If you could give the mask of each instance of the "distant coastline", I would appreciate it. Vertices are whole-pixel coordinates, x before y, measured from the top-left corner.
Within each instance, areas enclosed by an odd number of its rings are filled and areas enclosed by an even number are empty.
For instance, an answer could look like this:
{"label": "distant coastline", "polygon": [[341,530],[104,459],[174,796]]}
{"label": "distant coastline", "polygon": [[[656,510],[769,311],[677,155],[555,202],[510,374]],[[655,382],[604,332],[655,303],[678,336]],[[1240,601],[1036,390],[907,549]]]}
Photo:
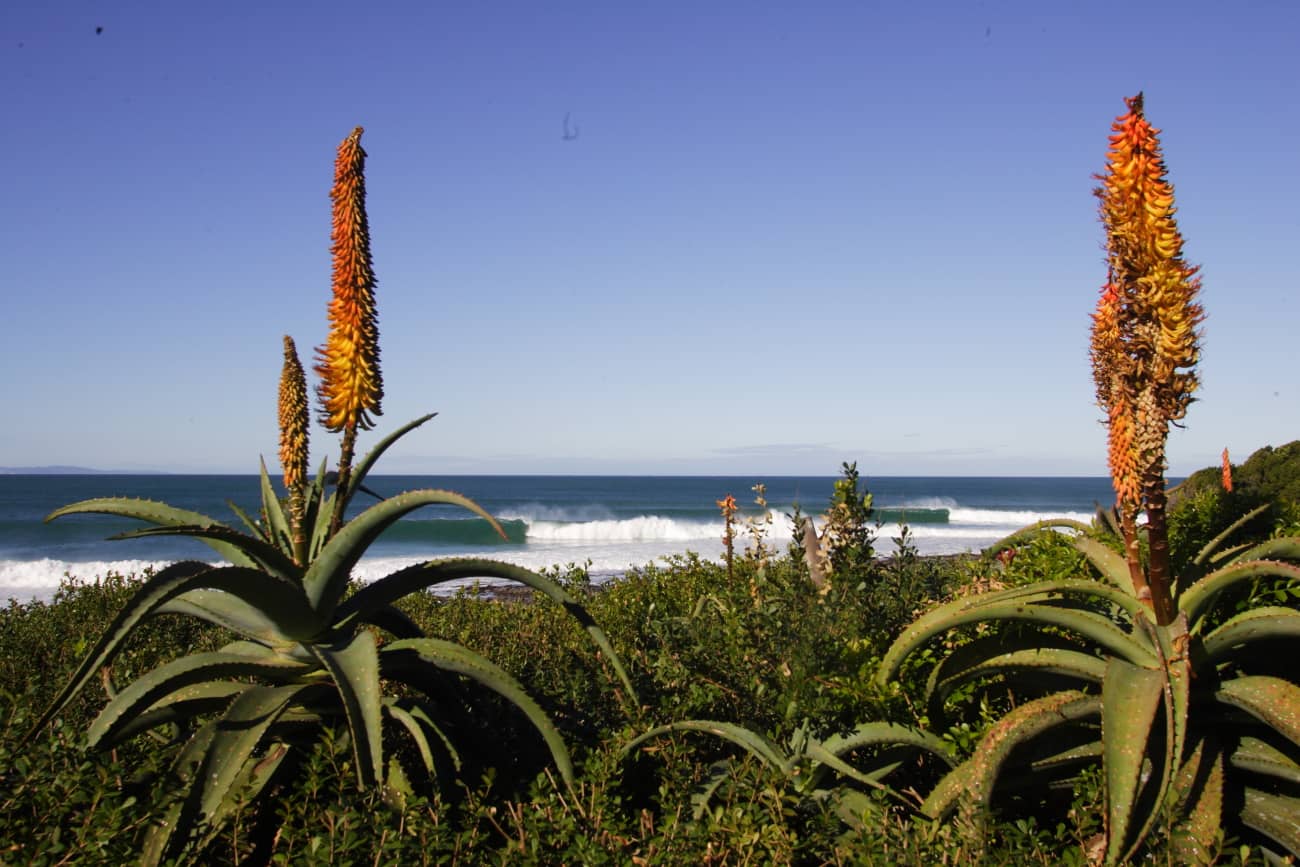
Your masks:
{"label": "distant coastline", "polygon": [[148,470],[104,470],[77,466],[51,465],[49,466],[17,467],[0,467],[0,475],[163,475],[162,471]]}

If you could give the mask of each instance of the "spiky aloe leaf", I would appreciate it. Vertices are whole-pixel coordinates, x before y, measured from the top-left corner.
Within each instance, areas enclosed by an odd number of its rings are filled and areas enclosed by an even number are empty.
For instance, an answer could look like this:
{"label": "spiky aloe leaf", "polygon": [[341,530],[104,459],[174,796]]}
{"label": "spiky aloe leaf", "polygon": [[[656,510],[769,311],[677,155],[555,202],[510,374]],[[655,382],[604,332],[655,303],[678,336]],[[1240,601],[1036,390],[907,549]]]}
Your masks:
{"label": "spiky aloe leaf", "polygon": [[[145,521],[160,526],[211,526],[226,527],[223,523],[201,513],[176,508],[161,502],[142,499],[113,497],[88,499],[62,507],[53,511],[44,519],[47,523],[60,517],[75,514],[103,514]],[[216,539],[204,539],[205,543],[230,563],[239,566],[255,567],[256,563],[250,559],[238,548]]]}
{"label": "spiky aloe leaf", "polygon": [[1144,636],[1126,633],[1107,619],[1089,611],[1028,602],[1025,597],[1041,596],[1044,601],[1054,593],[1075,592],[1104,601],[1124,600],[1123,607],[1135,616],[1143,616],[1141,603],[1096,581],[1071,581],[1046,582],[1029,588],[1018,588],[958,599],[935,608],[907,627],[886,653],[875,677],[881,685],[896,677],[905,659],[931,639],[954,628],[970,624],[1003,621],[1018,621],[1038,624],[1075,633],[1097,644],[1101,649],[1138,665],[1150,667],[1158,663]]}
{"label": "spiky aloe leaf", "polygon": [[1300,857],[1300,822],[1295,821],[1300,812],[1300,799],[1249,787],[1245,789],[1241,818],[1247,826],[1281,844],[1294,856]]}
{"label": "spiky aloe leaf", "polygon": [[1225,779],[1223,753],[1218,747],[1202,740],[1197,745],[1189,759],[1179,771],[1173,782],[1171,793],[1176,796],[1178,812],[1184,817],[1172,834],[1171,848],[1178,864],[1211,864],[1215,861],[1216,838],[1221,829]]}
{"label": "spiky aloe leaf", "polygon": [[629,754],[640,745],[670,732],[701,732],[714,735],[741,748],[772,769],[781,770],[785,768],[788,758],[780,748],[765,736],[733,723],[707,720],[689,720],[676,722],[656,727],[636,737],[623,747],[623,755]]}
{"label": "spiky aloe leaf", "polygon": [[426,771],[432,774],[434,770],[434,761],[431,749],[420,722],[406,709],[401,706],[396,699],[388,697],[383,700],[383,711],[403,726],[415,744]]}
{"label": "spiky aloe leaf", "polygon": [[[1135,806],[1140,792],[1141,772],[1156,715],[1162,704],[1166,682],[1165,672],[1161,669],[1139,667],[1113,656],[1108,662],[1102,690],[1102,738],[1104,751],[1103,764],[1107,787],[1107,862],[1116,863],[1124,852],[1132,852],[1129,843],[1129,822],[1137,813]],[[1140,844],[1142,837],[1140,832],[1132,845]],[[1169,767],[1167,756],[1163,767]]]}
{"label": "spiky aloe leaf", "polygon": [[159,700],[189,687],[211,681],[248,677],[283,683],[310,672],[310,667],[269,652],[260,658],[238,653],[209,652],[194,654],[174,660],[141,676],[119,692],[100,713],[87,731],[88,746],[95,747],[102,740],[113,740],[120,729],[140,713],[152,709]]}
{"label": "spiky aloe leaf", "polygon": [[447,582],[471,578],[498,578],[516,581],[542,593],[561,606],[581,624],[609,662],[632,702],[636,703],[636,692],[621,662],[604,632],[577,599],[556,582],[525,568],[489,559],[457,558],[417,564],[379,579],[364,587],[340,605],[336,615],[337,623],[345,625],[354,618],[365,620],[384,607],[412,593]]}
{"label": "spiky aloe leaf", "polygon": [[1249,675],[1224,681],[1214,695],[1219,702],[1241,709],[1268,725],[1300,747],[1300,686],[1281,678],[1259,675]]}
{"label": "spiky aloe leaf", "polygon": [[283,612],[269,611],[259,605],[221,591],[197,589],[188,591],[158,607],[154,614],[176,614],[193,617],[230,630],[263,646],[283,646],[295,643],[281,626],[283,622]]}
{"label": "spiky aloe leaf", "polygon": [[1268,742],[1255,737],[1242,737],[1229,759],[1233,767],[1256,774],[1265,775],[1295,786],[1300,786],[1300,763]]}
{"label": "spiky aloe leaf", "polygon": [[[236,697],[221,718],[206,725],[197,732],[177,759],[176,770],[182,781],[190,784],[188,794],[178,810],[153,826],[146,838],[142,861],[153,865],[192,842],[207,828],[230,795],[232,788],[268,729],[303,687],[299,685],[281,686],[251,686]],[[175,829],[184,829],[192,837],[176,841],[172,836]]]}
{"label": "spiky aloe leaf", "polygon": [[1300,537],[1280,537],[1266,541],[1246,550],[1238,559],[1243,560],[1273,560],[1278,559],[1300,561]]}
{"label": "spiky aloe leaf", "polygon": [[485,519],[505,539],[505,533],[493,517],[471,500],[453,492],[441,490],[416,490],[394,496],[369,508],[343,526],[341,530],[328,541],[307,570],[303,578],[303,585],[314,608],[326,616],[332,615],[347,586],[353,568],[369,546],[382,532],[406,514],[425,505],[443,504],[460,506]]}
{"label": "spiky aloe leaf", "polygon": [[358,621],[380,628],[398,638],[415,638],[424,637],[424,632],[417,623],[403,612],[391,605],[387,605],[370,612],[364,617],[359,617]]}
{"label": "spiky aloe leaf", "polygon": [[406,681],[415,684],[426,666],[460,674],[499,694],[519,708],[543,738],[562,777],[569,785],[573,785],[573,766],[566,747],[558,730],[542,709],[528,694],[520,683],[502,669],[480,655],[460,645],[440,639],[424,638],[398,640],[385,645],[382,652],[386,669],[416,675]]}
{"label": "spiky aloe leaf", "polygon": [[232,500],[226,501],[228,507],[238,517],[250,536],[257,538],[264,542],[273,543],[264,526],[260,524],[240,506]]}
{"label": "spiky aloe leaf", "polygon": [[[809,774],[797,787],[802,791],[811,791],[821,784],[828,770],[833,770],[842,775],[883,791],[902,801],[902,796],[890,788],[879,783],[879,779],[887,775],[897,764],[892,757],[898,747],[906,748],[936,756],[952,769],[957,763],[949,746],[939,738],[929,733],[894,723],[882,722],[872,722],[859,725],[851,733],[834,735],[823,741],[809,739],[805,751],[815,763]],[[866,770],[847,764],[845,757],[856,750],[870,747],[889,747],[889,758],[876,758]]]}
{"label": "spiky aloe leaf", "polygon": [[1106,662],[1097,656],[1077,650],[1066,642],[1049,635],[1036,634],[1029,636],[1010,636],[996,635],[977,639],[957,648],[932,669],[927,685],[926,695],[932,719],[941,717],[943,705],[951,692],[966,683],[986,677],[1025,672],[1039,672],[1073,678],[1087,683],[1100,684],[1104,677]]}
{"label": "spiky aloe leaf", "polygon": [[1133,585],[1132,575],[1125,557],[1096,539],[1088,536],[1079,536],[1073,540],[1074,547],[1089,561],[1108,582],[1132,596],[1136,596],[1136,590]]}
{"label": "spiky aloe leaf", "polygon": [[380,440],[359,462],[354,465],[345,496],[350,500],[363,483],[369,471],[388,448],[407,433],[419,427],[437,415],[437,412],[424,415],[404,425]]}
{"label": "spiky aloe leaf", "polygon": [[1066,691],[1039,698],[1023,704],[1011,711],[988,730],[974,755],[943,778],[922,804],[921,813],[939,820],[948,815],[962,796],[969,795],[977,806],[986,806],[1004,765],[1015,748],[1060,726],[1072,724],[1101,714],[1101,699],[1076,691]]}
{"label": "spiky aloe leaf", "polygon": [[293,552],[292,539],[293,535],[280,501],[271,482],[264,460],[260,458],[260,489],[263,513],[267,523],[268,534],[279,552]]}
{"label": "spiky aloe leaf", "polygon": [[124,742],[141,733],[149,732],[163,725],[187,723],[202,717],[223,711],[231,702],[236,695],[248,688],[248,684],[229,681],[208,681],[183,688],[160,698],[142,712],[136,714],[122,724],[112,733],[112,737],[99,742],[101,746]]}
{"label": "spiky aloe leaf", "polygon": [[[1266,504],[1249,511],[1233,522],[1223,531],[1202,547],[1191,563],[1197,566],[1202,566],[1212,558],[1226,540],[1235,532],[1245,526],[1248,522],[1271,508],[1271,504]],[[1256,555],[1251,555],[1250,559],[1263,559],[1269,555]]]}
{"label": "spiky aloe leaf", "polygon": [[224,526],[194,526],[190,525],[147,528],[125,532],[111,538],[115,540],[173,536],[195,538],[210,544],[215,541],[238,548],[253,564],[253,568],[259,568],[283,578],[298,581],[302,571],[293,561],[271,543]]}
{"label": "spiky aloe leaf", "polygon": [[1088,532],[1091,528],[1086,524],[1071,519],[1061,518],[1049,518],[1030,524],[1001,539],[984,549],[987,557],[989,552],[993,553],[1030,542],[1045,532],[1059,528],[1076,530],[1082,533]]}
{"label": "spiky aloe leaf", "polygon": [[1229,657],[1237,650],[1254,648],[1261,641],[1280,639],[1300,639],[1300,613],[1293,609],[1275,606],[1266,606],[1248,610],[1234,616],[1212,631],[1204,640],[1204,650],[1208,661],[1216,665]]}
{"label": "spiky aloe leaf", "polygon": [[382,785],[383,759],[381,713],[382,700],[377,643],[373,632],[363,629],[334,645],[312,644],[307,648],[330,673],[341,697],[347,719],[357,764],[359,784],[363,787]]}
{"label": "spiky aloe leaf", "polygon": [[258,606],[267,615],[279,633],[292,640],[315,634],[322,626],[306,603],[299,587],[256,570],[239,567],[215,567],[195,561],[183,561],[162,569],[146,581],[115,618],[34,727],[32,733],[47,724],[98,671],[112,659],[124,641],[138,624],[155,613],[170,600],[190,591],[204,589],[220,590]]}
{"label": "spiky aloe leaf", "polygon": [[1239,559],[1202,577],[1185,590],[1177,601],[1178,608],[1186,614],[1193,631],[1198,631],[1201,621],[1208,613],[1219,594],[1239,583],[1264,578],[1287,578],[1300,581],[1300,565],[1273,560]]}

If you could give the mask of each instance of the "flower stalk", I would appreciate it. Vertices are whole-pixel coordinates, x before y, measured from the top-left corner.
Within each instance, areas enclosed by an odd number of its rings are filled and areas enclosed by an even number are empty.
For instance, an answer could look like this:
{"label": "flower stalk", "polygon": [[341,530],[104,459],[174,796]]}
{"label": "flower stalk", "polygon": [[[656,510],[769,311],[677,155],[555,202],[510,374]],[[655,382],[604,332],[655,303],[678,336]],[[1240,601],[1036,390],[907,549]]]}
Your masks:
{"label": "flower stalk", "polygon": [[305,562],[304,508],[309,455],[309,430],[310,414],[305,374],[292,338],[286,335],[283,339],[284,357],[278,393],[279,455],[287,497],[292,544],[295,560],[301,564]]}
{"label": "flower stalk", "polygon": [[[1199,328],[1204,312],[1195,300],[1200,286],[1197,269],[1183,261],[1183,241],[1174,216],[1174,199],[1156,129],[1145,119],[1143,94],[1125,100],[1129,111],[1114,121],[1105,172],[1097,177],[1100,218],[1106,230],[1108,274],[1093,320],[1091,355],[1098,400],[1107,416],[1109,462],[1130,570],[1138,594],[1152,606],[1158,622],[1169,623],[1174,615],[1170,581],[1165,489],[1166,445],[1169,425],[1183,419],[1199,382],[1194,369],[1199,357]],[[1145,511],[1150,554],[1143,572],[1137,535],[1137,517]]]}
{"label": "flower stalk", "polygon": [[[334,183],[330,193],[332,202],[332,297],[328,309],[330,331],[325,345],[317,350],[316,372],[322,377],[317,392],[320,403],[320,419],[326,430],[343,433],[338,469],[338,490],[347,491],[358,429],[367,430],[373,426],[372,416],[380,416],[383,391],[374,290],[376,286],[365,202],[365,152],[359,143],[364,130],[359,126],[339,146],[336,161]],[[338,496],[332,527],[335,533],[342,524],[347,496]]]}

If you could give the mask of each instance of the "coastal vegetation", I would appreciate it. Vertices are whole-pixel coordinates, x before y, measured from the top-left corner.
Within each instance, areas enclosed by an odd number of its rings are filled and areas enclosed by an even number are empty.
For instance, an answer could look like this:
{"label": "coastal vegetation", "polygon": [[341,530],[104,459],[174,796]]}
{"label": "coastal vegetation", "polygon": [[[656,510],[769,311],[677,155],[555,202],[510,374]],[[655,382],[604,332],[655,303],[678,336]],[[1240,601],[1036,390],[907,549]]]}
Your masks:
{"label": "coastal vegetation", "polygon": [[[1161,147],[1139,94],[1115,122],[1098,193],[1109,268],[1092,323],[1092,366],[1116,497],[1091,525],[1062,520],[1029,527],[976,556],[919,557],[907,530],[882,545],[867,482],[850,462],[816,522],[796,513],[790,547],[775,549],[762,485],[748,514],[731,492],[717,492],[726,529],[723,563],[685,554],[594,588],[581,564],[540,574],[487,560],[431,560],[360,586],[351,570],[383,529],[425,504],[457,504],[501,529],[476,503],[449,491],[412,490],[348,512],[379,456],[431,414],[396,429],[356,462],[356,432],[373,427],[383,395],[360,127],[341,143],[335,166],[330,336],[317,353],[319,421],[340,438],[340,457],[309,474],[309,389],[292,339],[285,337],[279,408],[281,485],[262,467],[260,513],[232,522],[128,497],[69,504],[49,517],[93,511],[151,523],[129,537],[191,535],[212,547],[226,563],[179,562],[151,574],[66,581],[50,603],[12,603],[0,611],[0,859],[5,863],[314,863],[958,864],[1275,863],[1300,856],[1300,535],[1296,443],[1197,474],[1170,493],[1164,475],[1167,432],[1185,418],[1198,382],[1201,310],[1197,269],[1186,262]],[[508,577],[526,589],[503,596],[435,596],[433,587],[463,577]]]}

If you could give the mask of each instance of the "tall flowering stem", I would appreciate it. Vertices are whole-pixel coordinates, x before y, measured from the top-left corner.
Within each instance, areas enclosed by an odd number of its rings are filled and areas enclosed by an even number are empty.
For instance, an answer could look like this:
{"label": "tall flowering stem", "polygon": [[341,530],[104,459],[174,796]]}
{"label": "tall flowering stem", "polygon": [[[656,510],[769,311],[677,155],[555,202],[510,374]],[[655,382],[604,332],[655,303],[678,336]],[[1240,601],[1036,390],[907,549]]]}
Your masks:
{"label": "tall flowering stem", "polygon": [[1222,453],[1222,486],[1225,492],[1230,494],[1233,490],[1232,470],[1230,461],[1229,450],[1225,447]]}
{"label": "tall flowering stem", "polygon": [[[1183,419],[1199,382],[1194,370],[1199,357],[1198,327],[1203,319],[1202,307],[1195,301],[1200,285],[1197,270],[1183,261],[1183,241],[1175,219],[1174,197],[1155,128],[1145,118],[1142,94],[1126,100],[1129,111],[1113,122],[1106,172],[1097,176],[1100,217],[1106,231],[1108,278],[1093,317],[1091,355],[1098,400],[1107,417],[1110,468],[1127,549],[1129,567],[1139,594],[1148,599],[1159,623],[1171,623],[1174,613],[1169,574],[1165,484],[1166,446],[1169,425]],[[1149,554],[1145,575],[1140,561],[1136,519],[1140,512],[1146,512]]]}
{"label": "tall flowering stem", "polygon": [[[373,427],[371,415],[380,416],[383,393],[374,289],[375,283],[365,200],[364,170],[366,154],[359,143],[364,129],[358,126],[339,146],[332,191],[332,298],[328,310],[330,329],[326,344],[318,349],[316,371],[321,378],[317,391],[321,406],[319,418],[328,431],[343,433],[338,472],[338,488],[343,492],[349,483],[357,430]],[[335,531],[341,526],[347,497],[339,496],[333,521]]]}
{"label": "tall flowering stem", "polygon": [[305,559],[304,503],[309,454],[309,432],[310,414],[305,374],[292,338],[286,335],[283,339],[284,357],[278,394],[279,458],[289,502],[289,515],[295,559],[301,564]]}
{"label": "tall flowering stem", "polygon": [[734,496],[728,493],[722,500],[716,501],[716,505],[720,508],[724,523],[724,534],[722,538],[724,545],[724,554],[726,566],[727,577],[729,581],[733,578],[734,562],[735,521],[738,510],[738,506]]}

